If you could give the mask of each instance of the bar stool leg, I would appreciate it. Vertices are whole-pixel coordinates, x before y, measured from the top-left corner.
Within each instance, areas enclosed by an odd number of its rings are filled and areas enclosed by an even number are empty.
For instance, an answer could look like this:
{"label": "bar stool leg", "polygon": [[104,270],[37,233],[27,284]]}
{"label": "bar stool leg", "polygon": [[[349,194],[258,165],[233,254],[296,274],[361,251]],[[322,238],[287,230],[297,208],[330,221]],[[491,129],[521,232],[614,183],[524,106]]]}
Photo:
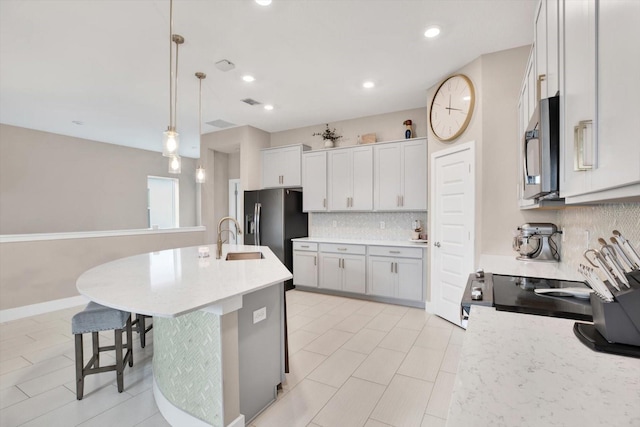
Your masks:
{"label": "bar stool leg", "polygon": [[136,315],[139,320],[139,326],[138,324],[140,335],[141,348],[145,348],[146,344],[146,333],[145,316],[138,314]]}
{"label": "bar stool leg", "polygon": [[132,326],[131,317],[128,318],[126,327],[127,329],[127,350],[129,367],[133,367],[133,351]]}
{"label": "bar stool leg", "polygon": [[76,371],[76,388],[77,400],[82,400],[83,396],[84,380],[83,369],[84,365],[83,352],[83,338],[82,334],[75,334],[75,349]]}
{"label": "bar stool leg", "polygon": [[99,359],[100,359],[99,350],[99,336],[98,332],[92,332],[93,356],[95,357],[95,361],[93,365],[94,368],[98,368],[100,364]]}
{"label": "bar stool leg", "polygon": [[116,329],[114,333],[115,337],[115,345],[116,361],[117,383],[118,391],[120,394],[123,390],[123,373],[124,367],[122,349],[122,329]]}

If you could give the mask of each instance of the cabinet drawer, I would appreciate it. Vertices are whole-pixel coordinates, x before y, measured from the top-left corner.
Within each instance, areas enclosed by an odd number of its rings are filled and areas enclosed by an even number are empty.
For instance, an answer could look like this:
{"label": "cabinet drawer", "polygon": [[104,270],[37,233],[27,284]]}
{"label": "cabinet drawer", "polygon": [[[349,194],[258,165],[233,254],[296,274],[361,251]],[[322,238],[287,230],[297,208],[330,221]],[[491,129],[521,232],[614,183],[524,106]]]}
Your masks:
{"label": "cabinet drawer", "polygon": [[348,254],[356,254],[365,255],[366,251],[366,246],[362,245],[340,244],[320,244],[320,252],[328,252]]}
{"label": "cabinet drawer", "polygon": [[318,247],[318,243],[304,242],[300,242],[294,241],[293,244],[293,250],[310,251],[317,251]]}
{"label": "cabinet drawer", "polygon": [[379,246],[369,246],[369,255],[395,257],[418,258],[423,258],[423,249],[419,248],[415,248]]}

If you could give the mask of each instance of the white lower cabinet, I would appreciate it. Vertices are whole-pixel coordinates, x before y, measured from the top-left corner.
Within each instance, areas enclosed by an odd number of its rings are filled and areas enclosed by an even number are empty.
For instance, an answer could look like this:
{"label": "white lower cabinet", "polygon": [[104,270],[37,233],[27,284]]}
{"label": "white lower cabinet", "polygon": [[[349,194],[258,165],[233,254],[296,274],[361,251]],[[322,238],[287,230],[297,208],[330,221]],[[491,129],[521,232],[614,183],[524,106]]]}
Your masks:
{"label": "white lower cabinet", "polygon": [[303,286],[314,287],[318,287],[318,264],[317,243],[305,243],[293,242],[293,284]]}
{"label": "white lower cabinet", "polygon": [[386,247],[370,247],[368,262],[369,282],[368,294],[372,295],[418,301],[423,301],[423,262],[421,249]]}
{"label": "white lower cabinet", "polygon": [[319,256],[320,264],[319,279],[319,288],[330,289],[364,294],[366,290],[366,247],[358,245],[347,245],[321,244]]}

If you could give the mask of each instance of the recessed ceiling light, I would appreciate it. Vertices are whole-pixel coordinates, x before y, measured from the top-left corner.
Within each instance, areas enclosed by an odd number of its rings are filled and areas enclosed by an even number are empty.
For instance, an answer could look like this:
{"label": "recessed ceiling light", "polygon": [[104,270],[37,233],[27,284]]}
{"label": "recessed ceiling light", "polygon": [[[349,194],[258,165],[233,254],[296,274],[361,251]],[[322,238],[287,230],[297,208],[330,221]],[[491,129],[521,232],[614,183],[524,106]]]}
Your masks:
{"label": "recessed ceiling light", "polygon": [[263,6],[267,6],[271,4],[272,0],[255,0],[255,2],[259,5]]}
{"label": "recessed ceiling light", "polygon": [[366,81],[363,83],[363,87],[369,89],[374,87],[375,85],[376,84],[372,81]]}
{"label": "recessed ceiling light", "polygon": [[269,104],[265,104],[267,105],[264,105],[264,109],[270,111],[274,109],[274,106]]}
{"label": "recessed ceiling light", "polygon": [[82,125],[85,124],[81,121],[77,120],[73,120],[72,123],[76,125]]}
{"label": "recessed ceiling light", "polygon": [[427,29],[424,34],[424,36],[428,38],[433,38],[439,35],[441,31],[439,27],[435,26],[434,26],[427,28]]}
{"label": "recessed ceiling light", "polygon": [[241,78],[246,82],[252,82],[256,79],[253,76],[249,75],[245,75]]}

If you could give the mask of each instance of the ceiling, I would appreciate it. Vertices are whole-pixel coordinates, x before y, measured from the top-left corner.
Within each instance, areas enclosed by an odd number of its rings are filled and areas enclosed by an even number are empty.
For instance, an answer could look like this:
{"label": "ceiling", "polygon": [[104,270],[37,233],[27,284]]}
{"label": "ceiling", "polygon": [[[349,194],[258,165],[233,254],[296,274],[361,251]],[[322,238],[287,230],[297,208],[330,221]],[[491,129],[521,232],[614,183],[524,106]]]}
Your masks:
{"label": "ceiling", "polygon": [[[198,119],[198,80],[193,73],[206,72],[202,93],[203,134],[221,130],[204,123],[219,119],[238,125],[249,125],[271,132],[426,106],[426,90],[450,73],[481,55],[530,43],[533,38],[533,17],[536,0],[276,0],[268,7],[259,6],[252,0],[174,0],[174,32],[186,38],[179,52],[179,68],[177,129],[181,136],[181,156],[199,158]],[[169,0],[0,0],[0,123],[161,152],[162,133],[169,123]],[[422,36],[429,25],[438,25],[443,32],[432,40]],[[272,111],[240,102],[247,97],[275,106]],[[236,68],[224,73],[213,65],[224,58],[234,63]],[[375,89],[363,89],[363,80],[375,81]],[[257,79],[249,84],[240,78],[249,73]]]}

